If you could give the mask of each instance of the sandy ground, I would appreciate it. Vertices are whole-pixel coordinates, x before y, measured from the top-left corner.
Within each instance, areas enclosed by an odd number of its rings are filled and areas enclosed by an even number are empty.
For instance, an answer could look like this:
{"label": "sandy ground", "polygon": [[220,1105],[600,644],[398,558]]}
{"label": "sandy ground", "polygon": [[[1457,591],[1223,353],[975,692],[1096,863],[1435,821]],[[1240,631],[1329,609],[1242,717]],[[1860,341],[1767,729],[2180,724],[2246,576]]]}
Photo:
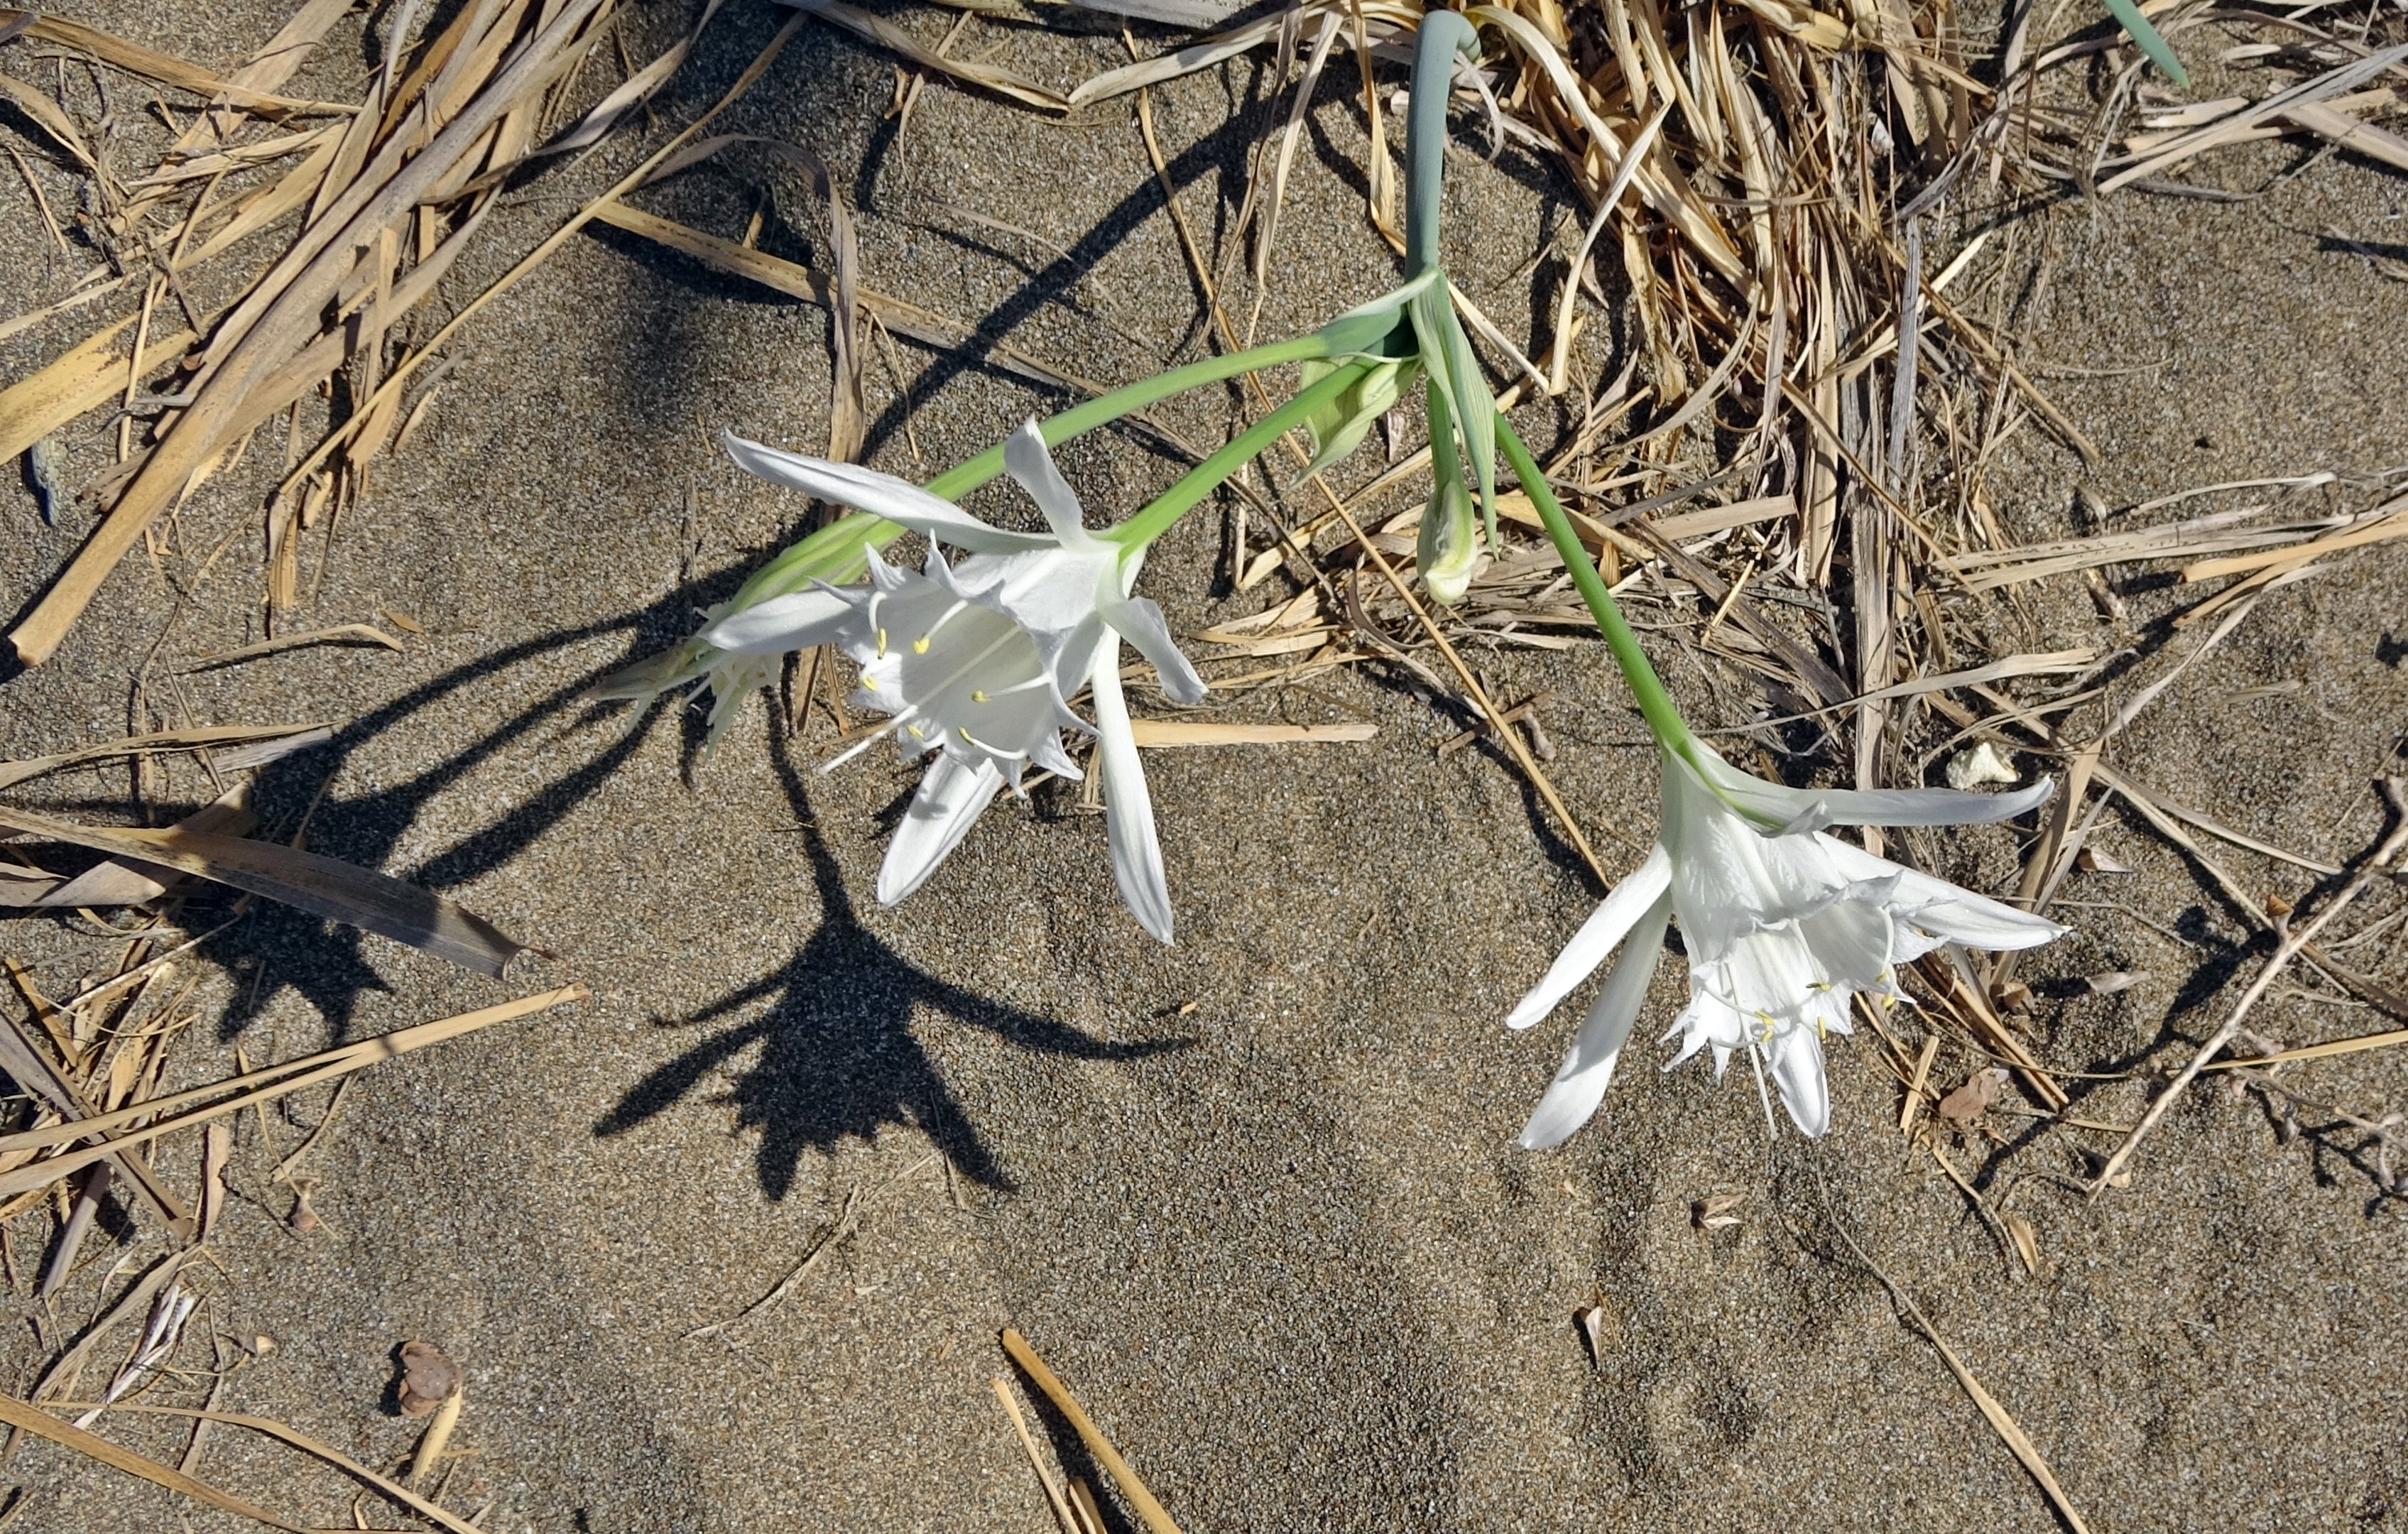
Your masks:
{"label": "sandy ground", "polygon": [[[880,753],[828,775],[829,725],[795,738],[753,705],[714,757],[689,714],[577,700],[605,672],[682,634],[797,522],[804,508],[731,467],[710,437],[722,425],[807,451],[825,444],[825,318],[607,232],[574,243],[469,328],[418,440],[341,526],[304,626],[401,611],[428,630],[398,654],[313,649],[179,679],[190,718],[215,722],[336,721],[336,741],[267,771],[258,788],[269,824],[314,810],[316,848],[431,884],[545,951],[494,983],[373,938],[261,908],[202,950],[204,1019],[175,1069],[193,1082],[575,978],[593,1002],[478,1035],[360,1077],[307,1164],[326,1229],[303,1239],[284,1226],[292,1197],[267,1170],[327,1111],[316,1092],[239,1125],[236,1198],[215,1244],[208,1332],[277,1348],[226,1382],[226,1408],[289,1423],[372,1465],[392,1466],[416,1441],[391,1405],[394,1349],[419,1336],[467,1370],[461,1460],[447,1501],[494,1531],[1039,1529],[1049,1526],[988,1383],[1017,1325],[1065,1376],[1189,1530],[2043,1528],[2056,1526],[2029,1480],[1880,1287],[1835,1250],[1818,1176],[1840,1217],[2022,1425],[2100,1531],[2366,1528],[2408,1519],[2408,1323],[2399,1205],[2379,1198],[2354,1139],[2281,1144],[2257,1099],[2202,1089],[2145,1150],[2131,1187],[2089,1206],[2053,1182],[2107,1142],[2002,1122],[2003,1147],[1951,1153],[2036,1230],[2042,1271],[2027,1280],[1929,1158],[1894,1130],[1897,1098],[1861,1044],[1833,1052],[1837,1132],[1813,1150],[1765,1118],[1743,1077],[1723,1083],[1640,1050],[1597,1123],[1558,1154],[1510,1142],[1566,1043],[1567,1019],[1510,1038],[1499,1024],[1596,893],[1499,757],[1429,744],[1459,726],[1372,667],[1229,704],[1229,717],[1370,721],[1362,745],[1157,753],[1150,760],[1181,939],[1164,948],[1119,908],[1097,820],[1058,789],[990,816],[911,901],[882,910],[868,897],[885,831],[912,776]],[[2107,454],[2091,483],[2112,508],[2206,482],[2408,462],[2405,291],[2333,234],[2401,255],[2408,182],[2348,159],[2283,148],[2219,164],[2259,200],[2229,205],[2126,196],[2057,210],[2028,358]],[[1128,380],[1196,350],[1195,296],[1128,112],[1114,106],[1063,124],[932,83],[907,125],[884,119],[889,64],[831,31],[791,49],[729,122],[826,155],[862,209],[865,279],[1093,377]],[[2353,857],[2380,833],[2370,781],[2391,759],[2408,584],[2397,549],[2274,596],[2123,741],[2115,760],[2164,794],[2316,859]],[[2032,958],[2040,1052],[2069,1072],[2182,1059],[2232,997],[2245,928],[2197,869],[2122,810],[2100,843],[2138,873],[2077,876],[2073,937]],[[53,662],[0,690],[0,751],[9,757],[122,734],[145,652],[165,667],[258,634],[256,461],[185,509],[165,567],[180,581],[221,538],[235,539],[186,602],[138,555]],[[1500,692],[1554,688],[1557,781],[1616,868],[1636,862],[1654,828],[1654,784],[1618,684],[1597,651],[1482,658]],[[1277,335],[1370,295],[1394,276],[1359,218],[1360,116],[1332,93],[1301,158],[1261,333]],[[931,472],[1052,404],[959,357],[902,349],[871,372],[872,462]],[[1525,266],[1566,213],[1544,165],[1458,157],[1449,258],[1510,333],[1547,290]],[[28,1491],[15,1530],[84,1534],[236,1524],[37,1442],[5,1469]],[[1250,65],[1159,93],[1160,127],[1205,232],[1226,224],[1254,119]],[[29,1297],[47,1226],[23,1221],[0,1366],[20,1389],[122,1275],[165,1249],[122,1221],[44,1320]],[[735,156],[645,205],[733,234],[774,186],[765,244],[798,256],[824,245],[820,210],[792,177]],[[351,1490],[286,1452],[232,1430],[212,1439],[207,1477],[317,1526],[349,1525]],[[223,65],[266,36],[274,0],[63,8]],[[1268,589],[1230,595],[1215,512],[1182,524],[1149,566],[1148,585],[1184,627],[1258,609]],[[2028,430],[2010,449],[2001,513],[2018,537],[2070,535],[2079,465]],[[444,288],[453,303],[537,238],[629,151],[534,184]],[[21,181],[0,179],[0,306],[12,314],[60,290],[85,263],[50,253]],[[971,22],[963,49],[1068,84],[1116,56],[1118,40]],[[115,960],[116,945],[77,923],[16,920],[1,946],[56,991]],[[681,122],[749,59],[782,12],[731,7],[664,104]],[[2117,644],[2077,586],[1997,610],[2002,647]],[[12,499],[0,608],[29,602],[73,547],[85,514],[52,531]],[[1092,507],[1133,505],[1170,466],[1125,441],[1096,439],[1066,456]],[[1977,888],[2012,882],[2015,827],[1950,832],[1918,848]],[[2397,1052],[2318,1063],[2302,1088],[2383,1111],[2401,1093]],[[722,1334],[689,1340],[775,1287],[857,1189],[862,1226],[780,1302]],[[2376,1030],[2381,1014],[2286,996],[2259,1025],[2286,1043]],[[122,815],[122,768],[50,780],[36,802]],[[58,321],[0,347],[0,380],[22,376],[90,322]],[[2219,846],[2233,872],[2295,899],[2314,876]],[[2084,1082],[2078,1112],[2125,1122],[2143,1085]],[[2161,580],[2126,582],[2143,645],[2176,601]],[[180,1429],[120,1414],[104,1426],[172,1459]],[[206,796],[188,767],[152,781],[147,813]],[[1197,437],[1226,425],[1228,402],[1193,401],[1172,417]],[[358,44],[330,49],[305,81],[355,79]],[[1737,1195],[1737,1226],[1701,1234],[1690,1205]],[[1731,723],[1688,672],[1675,690],[1701,720]],[[1680,983],[1669,965],[1641,1026],[1669,1022]],[[1599,1303],[1606,1318],[1593,1366],[1571,1316]],[[2083,995],[2076,976],[2145,971],[2112,997]],[[98,432],[69,444],[80,479],[106,460]],[[223,919],[222,901],[189,910],[195,929]]]}

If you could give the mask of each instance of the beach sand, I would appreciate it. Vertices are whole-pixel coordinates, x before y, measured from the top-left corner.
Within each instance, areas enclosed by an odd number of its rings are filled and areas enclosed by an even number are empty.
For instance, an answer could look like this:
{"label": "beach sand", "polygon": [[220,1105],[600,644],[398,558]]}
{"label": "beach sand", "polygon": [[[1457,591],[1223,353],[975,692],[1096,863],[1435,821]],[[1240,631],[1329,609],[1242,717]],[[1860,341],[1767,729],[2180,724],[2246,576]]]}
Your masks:
{"label": "beach sand", "polygon": [[[1993,1115],[2000,1140],[1946,1153],[2035,1231],[2028,1278],[1933,1159],[1897,1135],[1898,1091],[1863,1036],[1830,1052],[1835,1131],[1771,1139],[1745,1068],[1656,1069],[1683,989],[1668,962],[1598,1120],[1560,1152],[1512,1144],[1577,1016],[1509,1035],[1500,1022],[1600,893],[1505,759],[1431,746],[1464,726],[1376,663],[1217,701],[1218,718],[1370,723],[1363,744],[1159,751],[1147,759],[1178,920],[1177,945],[1149,939],[1124,910],[1074,785],[996,805],[942,871],[897,910],[869,895],[888,828],[916,774],[882,750],[823,776],[834,731],[758,700],[706,756],[696,715],[579,695],[689,630],[804,519],[800,499],[747,478],[713,444],[722,426],[808,452],[824,447],[824,312],[606,230],[580,237],[487,310],[414,439],[307,563],[297,629],[407,615],[404,652],[325,646],[161,681],[191,660],[259,638],[260,498],[282,447],[268,435],[136,552],[55,659],[0,684],[0,753],[10,758],[149,725],[332,721],[330,743],[267,768],[261,811],[308,846],[422,882],[539,949],[498,982],[263,904],[186,959],[201,1019],[173,1058],[183,1083],[578,980],[591,1000],[358,1076],[305,1161],[323,1230],[267,1180],[328,1110],[318,1089],[236,1125],[233,1198],[196,1283],[210,1297],[181,1366],[204,1370],[203,1335],[276,1343],[224,1382],[222,1408],[280,1421],[389,1470],[420,1426],[394,1413],[394,1350],[419,1338],[466,1370],[448,1505],[491,1531],[1034,1530],[1050,1526],[990,1386],[1017,1326],[1188,1530],[2034,1529],[2060,1527],[1933,1348],[1833,1237],[1835,1219],[1921,1308],[2100,1530],[2360,1530],[2408,1519],[2408,1317],[2399,1206],[2343,1148],[2280,1140],[2262,1104],[2214,1082],[2192,1091],[2144,1147],[2128,1188],[2072,1192],[2113,1139]],[[2264,196],[2235,204],[2120,194],[2047,216],[2054,251],[2022,353],[2104,453],[2086,480],[2110,508],[2194,485],[2408,463],[2408,291],[2334,237],[2408,244],[2408,185],[2396,172],[2284,144],[2199,172]],[[934,80],[896,123],[890,61],[828,28],[808,27],[725,123],[826,157],[860,210],[863,281],[1116,384],[1197,352],[1197,296],[1125,102],[1059,122]],[[2371,847],[2386,823],[2372,787],[2402,725],[2408,553],[2379,547],[2272,595],[2115,747],[2112,761],[2171,799],[2331,865]],[[2211,881],[2121,804],[2096,842],[2136,871],[2074,875],[2058,913],[2075,931],[2020,969],[2036,1053],[2081,1080],[2074,1111],[2121,1124],[2254,972],[2245,927]],[[1601,648],[1474,652],[1498,694],[1553,690],[1551,773],[1614,873],[1652,839],[1656,791],[1641,732]],[[1397,270],[1363,227],[1362,124],[1342,57],[1313,119],[1281,227],[1268,338],[1375,295]],[[1555,266],[1529,266],[1572,210],[1554,168],[1461,121],[1447,255],[1475,299],[1517,338],[1551,316]],[[867,383],[879,467],[923,476],[1058,399],[962,356],[882,347]],[[1190,218],[1209,243],[1265,115],[1258,57],[1158,90],[1154,108]],[[249,1527],[38,1441],[5,1475],[28,1488],[23,1534]],[[794,174],[741,151],[636,200],[716,233],[774,186],[762,244],[824,259],[824,214]],[[87,1247],[88,1266],[36,1326],[21,1224],[0,1371],[21,1392],[104,1295],[168,1249],[139,1217]],[[1295,588],[1221,581],[1226,507],[1194,514],[1158,548],[1143,583],[1183,631],[1261,609]],[[211,1436],[204,1478],[314,1527],[350,1524],[354,1487],[235,1427]],[[280,19],[276,0],[67,5],[66,12],[220,67]],[[456,305],[641,151],[631,141],[517,193],[445,286]],[[1992,494],[2014,536],[2088,532],[2078,462],[2033,426],[2014,437]],[[2072,580],[1987,609],[2000,652],[2133,643]],[[1062,87],[1122,58],[1118,37],[970,21],[959,44]],[[731,5],[661,103],[656,141],[732,81],[786,13]],[[88,262],[51,250],[22,182],[0,179],[0,310],[38,303]],[[1093,515],[1120,514],[1176,466],[1110,433],[1063,454]],[[7,924],[7,951],[57,996],[121,950],[78,920]],[[0,599],[29,603],[74,548],[89,512],[51,531],[13,501]],[[2015,826],[1946,830],[1909,843],[1937,872],[2011,888]],[[2402,1096],[2398,1051],[2323,1061],[2300,1090],[2387,1111]],[[2288,1045],[2397,1025],[2365,1009],[2279,995],[2257,1015]],[[127,812],[117,765],[18,792],[95,820]],[[2299,898],[2317,876],[2217,841],[2210,853],[2247,888]],[[90,330],[66,316],[0,344],[12,380]],[[296,82],[335,95],[363,72],[356,17]],[[858,1226],[787,1294],[725,1329],[853,1208]],[[172,1461],[185,1424],[114,1413],[100,1430]],[[1668,646],[1668,676],[1703,724],[1745,721]],[[152,773],[142,813],[210,796],[188,762]],[[1191,437],[1218,440],[1233,401],[1216,392],[1164,410]],[[2042,225],[2018,225],[2013,258],[1967,283],[2024,284]],[[2186,603],[2163,579],[2126,580],[2133,623]],[[686,7],[647,7],[629,50],[648,57]],[[69,434],[75,479],[108,461],[93,421]],[[1592,379],[1621,366],[1619,322],[1584,353]],[[1039,1420],[1074,1474],[1103,1479],[1057,1420]],[[1738,1224],[1701,1231],[1693,1201],[1735,1196]],[[2079,977],[2125,969],[2148,978],[2111,997]],[[2372,503],[2346,484],[2301,497],[2348,510]]]}

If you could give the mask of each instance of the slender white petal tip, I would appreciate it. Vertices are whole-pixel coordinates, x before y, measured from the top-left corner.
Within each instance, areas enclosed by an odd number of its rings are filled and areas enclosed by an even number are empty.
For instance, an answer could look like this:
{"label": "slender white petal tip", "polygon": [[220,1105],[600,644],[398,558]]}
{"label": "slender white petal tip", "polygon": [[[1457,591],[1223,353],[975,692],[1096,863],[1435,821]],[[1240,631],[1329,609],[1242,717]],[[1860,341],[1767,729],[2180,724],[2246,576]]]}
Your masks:
{"label": "slender white petal tip", "polygon": [[855,604],[832,590],[817,589],[773,597],[723,618],[702,631],[700,639],[719,649],[739,654],[767,655],[805,649],[840,639],[847,625],[857,616]]}
{"label": "slender white petal tip", "polygon": [[1656,966],[1670,912],[1670,896],[1660,894],[1631,925],[1625,950],[1599,993],[1572,1046],[1517,1141],[1525,1149],[1544,1149],[1559,1144],[1594,1116],[1636,1019]]}
{"label": "slender white petal tip", "polygon": [[940,755],[924,777],[891,842],[881,868],[876,893],[881,904],[895,905],[917,890],[960,842],[1003,785],[1002,775],[991,763],[968,767],[951,755]]}
{"label": "slender white petal tip", "polygon": [[1149,793],[1119,679],[1118,644],[1111,644],[1100,654],[1091,680],[1098,737],[1098,761],[1102,769],[1109,850],[1116,882],[1127,906],[1148,932],[1166,944],[1173,941],[1173,920],[1163,860],[1155,832]]}
{"label": "slender white petal tip", "polygon": [[1537,986],[1517,1004],[1506,1020],[1509,1028],[1526,1029],[1545,1017],[1612,953],[1664,894],[1670,881],[1670,861],[1661,843],[1653,848],[1639,868],[1614,887],[1569,942]]}

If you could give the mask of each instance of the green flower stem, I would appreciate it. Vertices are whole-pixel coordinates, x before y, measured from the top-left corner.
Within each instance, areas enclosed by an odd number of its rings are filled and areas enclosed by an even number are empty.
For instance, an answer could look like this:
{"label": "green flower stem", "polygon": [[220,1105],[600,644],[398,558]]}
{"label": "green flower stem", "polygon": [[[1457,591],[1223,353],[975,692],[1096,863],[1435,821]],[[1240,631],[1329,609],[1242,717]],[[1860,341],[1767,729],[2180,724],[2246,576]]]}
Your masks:
{"label": "green flower stem", "polygon": [[1454,60],[1459,52],[1476,56],[1478,46],[1472,25],[1455,11],[1432,8],[1424,13],[1418,31],[1409,96],[1407,146],[1408,174],[1406,255],[1409,277],[1440,265],[1439,230],[1447,107],[1452,92]]}
{"label": "green flower stem", "polygon": [[[1049,448],[1174,395],[1255,370],[1329,356],[1328,343],[1315,334],[1197,361],[1119,389],[1039,422],[1039,429]],[[857,514],[844,517],[783,550],[748,578],[725,609],[734,612],[768,598],[799,590],[816,579],[838,583],[857,577],[865,566],[864,547],[885,548],[905,531],[896,523]],[[924,487],[941,499],[955,500],[996,478],[1004,469],[1003,449],[999,444],[939,475]]]}
{"label": "green flower stem", "polygon": [[1508,462],[1533,504],[1634,695],[1649,728],[1662,747],[1695,761],[1695,739],[1651,665],[1544,476],[1509,422],[1500,414],[1498,420],[1498,439]]}
{"label": "green flower stem", "polygon": [[1462,480],[1462,466],[1457,445],[1455,425],[1443,391],[1436,377],[1425,378],[1426,413],[1434,482],[1438,484]]}
{"label": "green flower stem", "polygon": [[[1204,358],[1123,388],[1039,422],[1039,431],[1051,448],[1163,399],[1246,373],[1288,363],[1321,359],[1329,355],[1327,345],[1314,334],[1242,351]],[[1004,448],[999,444],[928,481],[928,492],[951,501],[987,482],[1004,471]]]}
{"label": "green flower stem", "polygon": [[1291,429],[1353,388],[1377,363],[1358,360],[1340,366],[1255,423],[1129,520],[1099,537],[1133,552],[1143,549],[1168,529],[1187,509]]}

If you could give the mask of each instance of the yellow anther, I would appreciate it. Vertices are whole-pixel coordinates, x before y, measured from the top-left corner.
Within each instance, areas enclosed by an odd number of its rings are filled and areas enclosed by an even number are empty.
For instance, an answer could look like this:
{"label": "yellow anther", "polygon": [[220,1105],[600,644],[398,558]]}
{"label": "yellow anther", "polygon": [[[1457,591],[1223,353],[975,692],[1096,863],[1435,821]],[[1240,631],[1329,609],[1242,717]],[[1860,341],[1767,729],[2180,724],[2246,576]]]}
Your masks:
{"label": "yellow anther", "polygon": [[971,702],[983,704],[990,701],[989,695],[983,690],[974,690],[971,695]]}
{"label": "yellow anther", "polygon": [[907,733],[916,739],[924,739],[925,736],[924,730],[916,724],[906,725]]}
{"label": "yellow anther", "polygon": [[860,683],[865,691],[873,692],[878,691],[878,685],[873,676],[865,671],[860,677]]}
{"label": "yellow anther", "polygon": [[915,654],[925,654],[930,647],[932,636],[924,635],[912,641],[911,647]]}
{"label": "yellow anther", "polygon": [[876,653],[878,658],[883,658],[886,653],[888,647],[887,630],[882,626],[876,630]]}

